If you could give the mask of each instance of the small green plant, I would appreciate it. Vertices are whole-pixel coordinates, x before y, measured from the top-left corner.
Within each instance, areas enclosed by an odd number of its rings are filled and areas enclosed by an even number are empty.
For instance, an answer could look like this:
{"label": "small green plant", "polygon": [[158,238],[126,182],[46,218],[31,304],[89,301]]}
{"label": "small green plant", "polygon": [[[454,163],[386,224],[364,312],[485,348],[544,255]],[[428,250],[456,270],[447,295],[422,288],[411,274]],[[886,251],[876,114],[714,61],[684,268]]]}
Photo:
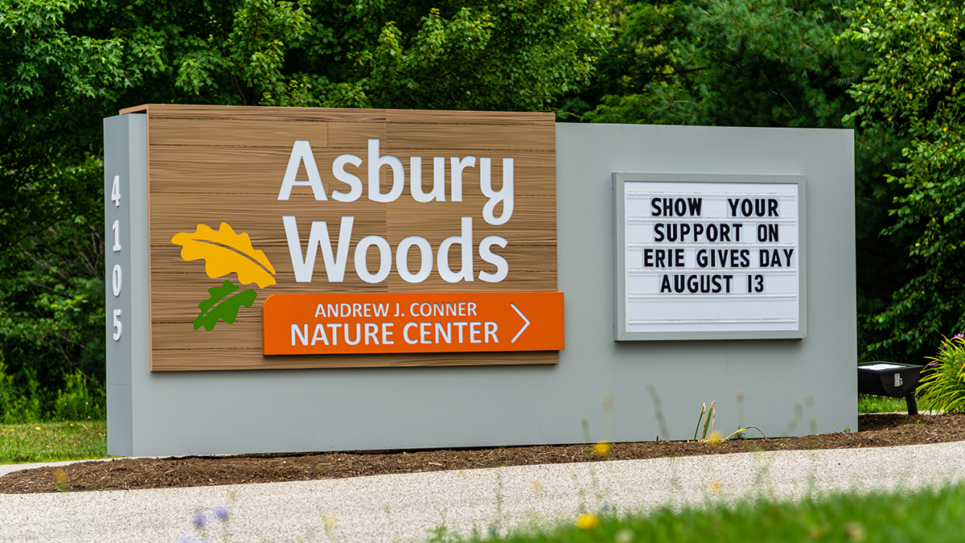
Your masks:
{"label": "small green plant", "polygon": [[926,375],[921,379],[918,389],[920,398],[925,409],[943,412],[960,412],[965,411],[965,337],[960,333],[950,339],[944,338],[939,351],[938,356],[929,358],[933,361],[926,367]]}
{"label": "small green plant", "polygon": [[58,391],[58,395],[54,409],[53,419],[63,421],[96,420],[103,420],[105,416],[103,405],[103,398],[89,392],[86,378],[78,371],[66,376],[66,391]]}
{"label": "small green plant", "polygon": [[[756,430],[766,439],[766,437],[760,429],[755,426],[747,426],[739,429],[724,437],[722,433],[714,430],[715,414],[716,401],[712,401],[709,408],[704,402],[702,407],[695,430],[693,441],[697,441],[697,435],[700,430],[702,420],[704,423],[700,441],[707,442],[713,444],[728,440],[735,436],[743,437],[743,432],[752,428]],[[706,413],[706,419],[703,418]]]}
{"label": "small green plant", "polygon": [[40,421],[41,417],[40,385],[36,378],[36,370],[24,369],[27,379],[27,391],[20,390],[13,384],[14,376],[6,374],[7,366],[0,360],[0,422],[8,424],[19,424]]}

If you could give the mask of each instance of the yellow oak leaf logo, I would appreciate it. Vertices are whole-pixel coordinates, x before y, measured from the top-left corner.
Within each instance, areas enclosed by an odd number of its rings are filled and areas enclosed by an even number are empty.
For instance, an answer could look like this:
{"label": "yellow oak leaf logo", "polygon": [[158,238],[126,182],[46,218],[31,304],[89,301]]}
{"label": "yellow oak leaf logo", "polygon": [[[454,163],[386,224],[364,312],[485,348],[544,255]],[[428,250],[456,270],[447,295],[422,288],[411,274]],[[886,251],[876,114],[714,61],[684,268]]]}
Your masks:
{"label": "yellow oak leaf logo", "polygon": [[237,273],[238,281],[243,284],[256,283],[260,289],[277,283],[273,276],[276,272],[263,251],[255,250],[247,233],[236,234],[229,224],[222,222],[218,231],[199,223],[195,232],[180,232],[171,239],[172,243],[182,246],[181,257],[186,261],[205,259],[205,271],[210,278],[217,278],[233,273]]}

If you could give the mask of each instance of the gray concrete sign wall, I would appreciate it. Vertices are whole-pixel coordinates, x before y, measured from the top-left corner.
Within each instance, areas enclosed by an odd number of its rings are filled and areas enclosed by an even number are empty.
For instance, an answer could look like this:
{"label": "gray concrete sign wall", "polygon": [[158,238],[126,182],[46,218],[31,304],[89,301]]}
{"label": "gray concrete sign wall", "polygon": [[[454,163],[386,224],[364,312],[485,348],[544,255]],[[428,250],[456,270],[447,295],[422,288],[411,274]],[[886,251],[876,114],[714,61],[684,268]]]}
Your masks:
{"label": "gray concrete sign wall", "polygon": [[[105,161],[108,325],[108,453],[122,455],[162,455],[487,446],[584,442],[583,420],[587,421],[591,441],[628,441],[691,438],[702,403],[717,400],[716,428],[728,432],[745,423],[760,427],[769,437],[857,429],[853,133],[845,130],[822,130],[556,124],[559,290],[565,294],[566,347],[557,366],[434,367],[194,372],[150,372],[147,308],[147,212],[146,127],[142,115],[131,114],[105,119]],[[614,342],[614,244],[613,172],[650,174],[716,174],[804,176],[807,181],[806,224],[807,338],[801,339]],[[113,252],[112,220],[126,220],[131,240],[131,253]],[[119,208],[109,199],[115,174],[126,184]],[[125,266],[120,296],[113,295],[112,275],[115,262]],[[120,310],[125,336],[114,342],[113,309]]]}

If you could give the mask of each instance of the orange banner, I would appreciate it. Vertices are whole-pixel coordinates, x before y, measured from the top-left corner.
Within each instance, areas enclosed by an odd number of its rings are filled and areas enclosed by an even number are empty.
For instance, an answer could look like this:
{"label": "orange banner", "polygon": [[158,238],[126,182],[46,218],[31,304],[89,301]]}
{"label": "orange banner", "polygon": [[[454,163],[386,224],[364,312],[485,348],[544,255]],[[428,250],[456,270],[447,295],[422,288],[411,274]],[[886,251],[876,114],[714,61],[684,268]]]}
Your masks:
{"label": "orange banner", "polygon": [[263,305],[263,355],[387,353],[527,351],[564,350],[564,310],[563,293],[519,293],[327,294],[278,294],[268,297]]}

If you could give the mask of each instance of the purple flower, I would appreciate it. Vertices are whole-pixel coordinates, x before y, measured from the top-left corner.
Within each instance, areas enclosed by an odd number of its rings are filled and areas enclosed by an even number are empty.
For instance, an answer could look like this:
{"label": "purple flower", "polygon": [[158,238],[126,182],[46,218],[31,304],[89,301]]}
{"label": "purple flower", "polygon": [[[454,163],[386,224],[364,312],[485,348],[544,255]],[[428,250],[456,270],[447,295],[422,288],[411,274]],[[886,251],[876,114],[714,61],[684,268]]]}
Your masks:
{"label": "purple flower", "polygon": [[193,518],[193,522],[197,527],[202,528],[206,526],[208,522],[207,517],[203,513],[197,512]]}
{"label": "purple flower", "polygon": [[229,513],[228,509],[224,507],[217,507],[213,509],[213,514],[216,519],[220,521],[224,521],[228,517]]}
{"label": "purple flower", "polygon": [[930,363],[925,367],[930,367],[938,365],[939,362],[937,361]]}
{"label": "purple flower", "polygon": [[953,339],[961,339],[965,338],[965,334],[961,333],[960,333],[953,336]]}

